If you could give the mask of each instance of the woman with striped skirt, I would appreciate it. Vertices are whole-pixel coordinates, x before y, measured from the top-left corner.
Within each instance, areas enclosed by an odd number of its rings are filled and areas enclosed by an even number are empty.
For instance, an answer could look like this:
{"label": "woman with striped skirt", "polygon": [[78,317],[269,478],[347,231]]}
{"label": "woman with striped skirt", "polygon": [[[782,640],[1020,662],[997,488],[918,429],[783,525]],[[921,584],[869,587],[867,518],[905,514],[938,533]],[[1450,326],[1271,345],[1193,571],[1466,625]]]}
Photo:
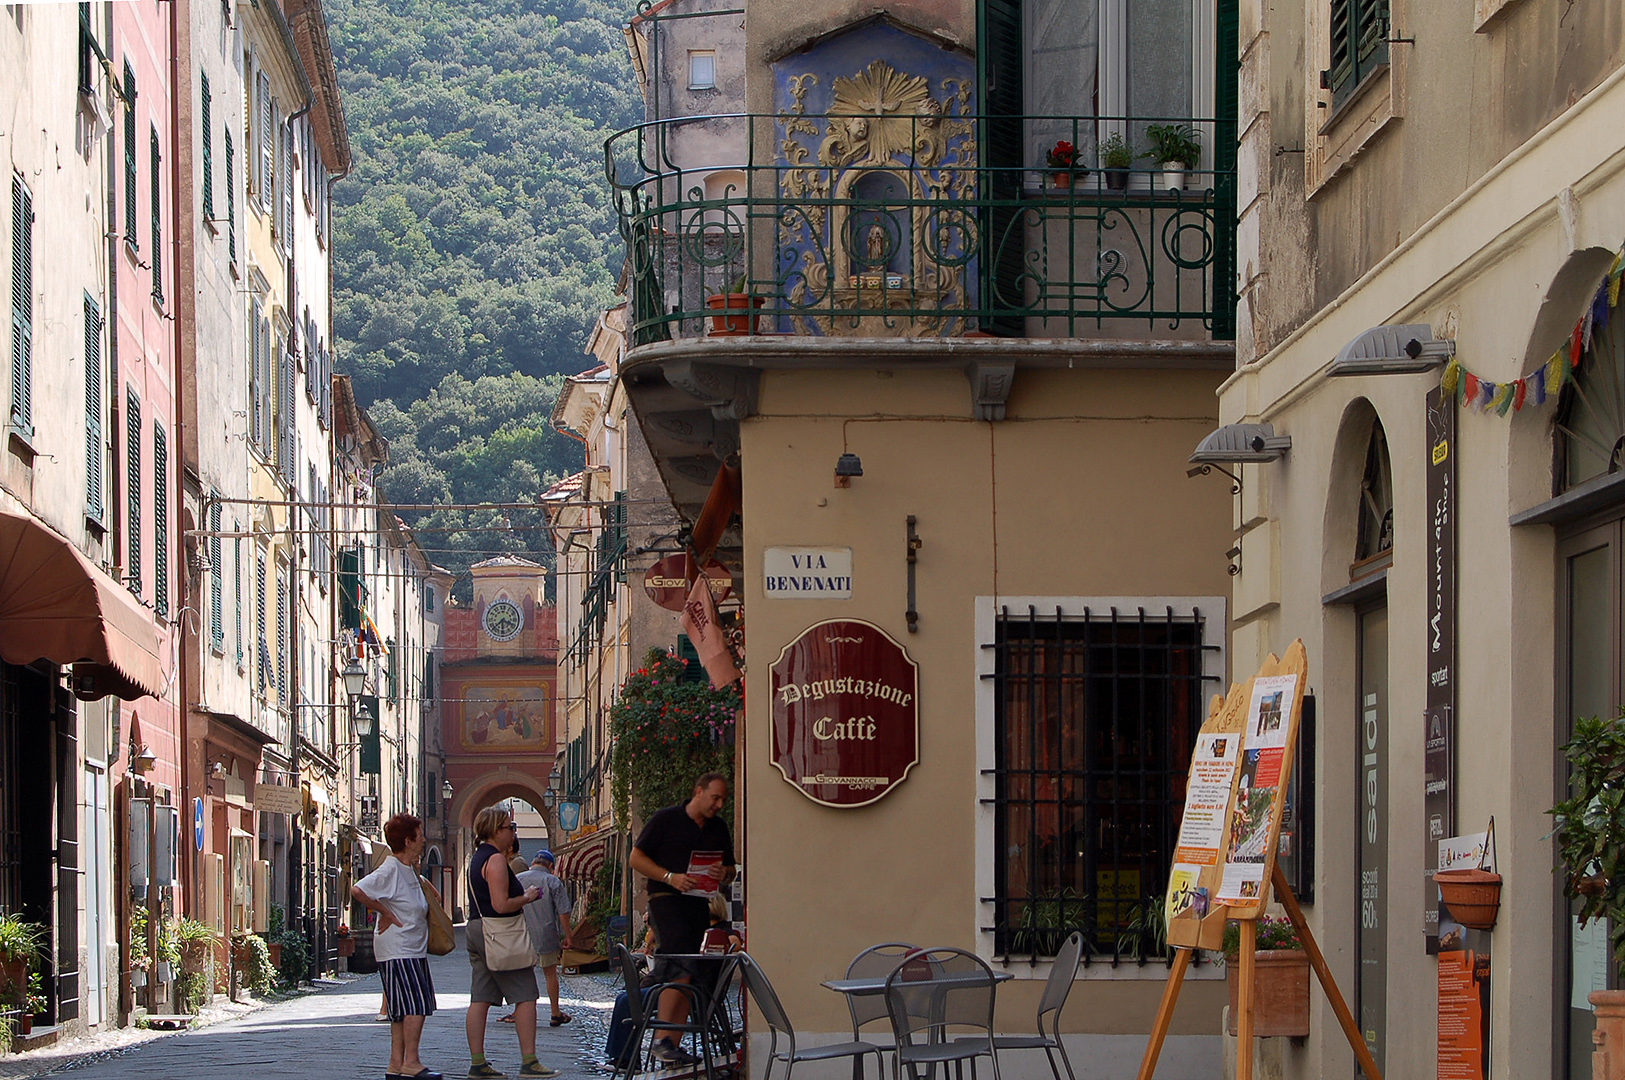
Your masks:
{"label": "woman with striped skirt", "polygon": [[428,964],[428,903],[414,868],[426,845],[419,818],[405,813],[391,817],[382,830],[393,855],[352,887],[352,896],[357,903],[378,915],[374,941],[391,1028],[391,1053],[385,1075],[386,1080],[442,1080],[441,1074],[425,1067],[419,1057],[419,1042],[426,1017],[434,1013],[436,1001]]}

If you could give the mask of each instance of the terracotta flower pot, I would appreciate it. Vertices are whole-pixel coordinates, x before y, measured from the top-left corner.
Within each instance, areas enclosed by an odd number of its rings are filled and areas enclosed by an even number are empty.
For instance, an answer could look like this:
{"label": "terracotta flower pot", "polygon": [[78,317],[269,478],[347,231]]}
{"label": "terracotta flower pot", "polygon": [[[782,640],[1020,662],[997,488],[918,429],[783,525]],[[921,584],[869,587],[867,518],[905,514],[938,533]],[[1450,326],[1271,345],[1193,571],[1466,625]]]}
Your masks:
{"label": "terracotta flower pot", "polygon": [[23,1013],[18,1016],[18,1022],[21,1035],[26,1036],[31,1034],[33,1023],[33,1016],[27,1013]]}
{"label": "terracotta flower pot", "polygon": [[353,937],[349,936],[345,936],[337,938],[337,955],[340,957],[349,957],[354,955],[355,949],[355,941]]}
{"label": "terracotta flower pot", "polygon": [[[756,332],[757,318],[752,312],[765,304],[765,298],[745,293],[712,294],[705,299],[709,308],[720,313],[711,315],[711,326],[709,332],[710,336],[747,335]],[[727,314],[731,311],[738,311],[742,314]]]}
{"label": "terracotta flower pot", "polygon": [[1472,929],[1491,930],[1496,922],[1502,883],[1500,875],[1486,870],[1472,868],[1434,872],[1434,881],[1439,886],[1442,898],[1451,915],[1463,925]]}
{"label": "terracotta flower pot", "polygon": [[1053,182],[1053,186],[1058,189],[1066,189],[1072,187],[1073,175],[1070,171],[1056,171],[1052,174]]}
{"label": "terracotta flower pot", "polygon": [[1625,1080],[1625,990],[1600,990],[1589,993],[1589,1000],[1595,1011],[1594,1049],[1591,1074],[1594,1080]]}
{"label": "terracotta flower pot", "polygon": [[[1263,950],[1255,953],[1253,1024],[1255,1036],[1307,1036],[1309,1032],[1309,962],[1307,954],[1301,950]],[[1229,997],[1229,1034],[1234,1035],[1239,1011],[1240,964],[1235,960],[1226,963]]]}

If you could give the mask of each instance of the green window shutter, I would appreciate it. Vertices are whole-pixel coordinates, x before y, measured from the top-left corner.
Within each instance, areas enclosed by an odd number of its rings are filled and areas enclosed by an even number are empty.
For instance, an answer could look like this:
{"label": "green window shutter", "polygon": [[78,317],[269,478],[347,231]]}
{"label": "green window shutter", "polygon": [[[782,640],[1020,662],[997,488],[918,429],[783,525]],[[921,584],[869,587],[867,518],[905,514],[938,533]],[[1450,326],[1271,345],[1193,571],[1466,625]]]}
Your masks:
{"label": "green window shutter", "polygon": [[84,299],[85,430],[86,516],[98,522],[104,521],[103,482],[104,444],[102,422],[102,377],[101,338],[103,323],[97,302],[87,294]]}
{"label": "green window shutter", "polygon": [[259,694],[263,697],[268,687],[270,672],[270,662],[267,628],[267,617],[266,559],[263,551],[257,551],[255,588],[256,626],[255,661],[258,670],[256,684]]}
{"label": "green window shutter", "polygon": [[250,443],[257,447],[262,447],[265,439],[262,424],[261,398],[264,392],[262,383],[261,364],[261,349],[263,321],[263,311],[260,299],[256,296],[250,300],[249,387],[250,392],[249,425]]}
{"label": "green window shutter", "polygon": [[229,125],[223,131],[225,158],[225,173],[228,237],[228,259],[234,264],[236,260],[235,221],[235,166],[234,147]]}
{"label": "green window shutter", "polygon": [[90,25],[90,6],[88,2],[80,2],[78,6],[79,20],[79,40],[78,87],[81,93],[93,93],[93,32]]}
{"label": "green window shutter", "polygon": [[279,703],[286,705],[288,701],[288,662],[291,633],[289,617],[289,592],[285,565],[278,563],[276,589],[276,630],[277,638],[275,662],[275,672]]}
{"label": "green window shutter", "polygon": [[137,177],[136,124],[135,104],[137,99],[136,81],[132,66],[126,59],[123,72],[125,109],[124,120],[124,241],[133,248],[138,248],[137,231],[136,185]]}
{"label": "green window shutter", "polygon": [[363,695],[357,699],[357,709],[364,706],[374,718],[370,733],[359,736],[358,762],[360,773],[367,775],[381,775],[381,729],[379,700],[377,696]]}
{"label": "green window shutter", "polygon": [[155,418],[153,425],[154,503],[154,608],[159,617],[166,617],[169,611],[169,576],[167,478],[168,459],[166,434]]}
{"label": "green window shutter", "polygon": [[212,136],[210,83],[206,72],[200,72],[200,106],[199,121],[201,132],[201,191],[202,213],[205,221],[213,221],[215,214],[212,175]]}
{"label": "green window shutter", "polygon": [[1332,91],[1334,109],[1346,102],[1370,74],[1388,63],[1388,47],[1387,38],[1389,9],[1387,0],[1330,0],[1330,65],[1325,77],[1326,88]]}
{"label": "green window shutter", "polygon": [[234,616],[233,632],[236,661],[240,667],[244,661],[243,632],[242,545],[241,538],[233,538],[233,582]]}
{"label": "green window shutter", "polygon": [[[222,512],[219,502],[211,502],[208,519],[209,536],[209,552],[211,565],[209,607],[210,642],[214,651],[223,653],[225,632],[223,621],[223,584],[222,539],[220,535],[222,528]],[[218,497],[218,491],[213,496]]]}
{"label": "green window shutter", "polygon": [[11,423],[31,434],[32,307],[33,303],[32,276],[32,234],[34,219],[31,194],[21,178],[14,175],[12,183],[12,223],[13,251],[12,270],[11,401],[10,405]]}
{"label": "green window shutter", "polygon": [[[1025,159],[1025,103],[1023,78],[1027,55],[1022,16],[1023,0],[981,0],[979,38],[984,46],[979,50],[981,98],[987,119],[980,126],[985,165],[991,167],[983,176],[992,198],[979,214],[982,237],[980,267],[981,308],[1018,309],[1026,306],[1026,276],[1031,270],[1025,265],[1027,217],[1021,209],[1023,167],[1029,164]],[[981,329],[1002,336],[1024,336],[1026,320],[1019,315],[985,316]]]}
{"label": "green window shutter", "polygon": [[141,403],[132,386],[127,391],[126,420],[127,450],[126,454],[127,516],[125,532],[127,541],[126,582],[131,591],[139,597],[142,590],[142,528]]}
{"label": "green window shutter", "polygon": [[150,134],[151,198],[150,206],[151,216],[151,244],[150,261],[153,299],[161,308],[164,302],[163,276],[162,207],[161,172],[161,151],[158,133],[154,127]]}
{"label": "green window shutter", "polygon": [[272,208],[271,190],[274,184],[275,166],[275,144],[273,138],[273,104],[268,76],[262,72],[257,76],[258,102],[255,118],[258,128],[258,146],[256,194],[262,211],[269,212]]}
{"label": "green window shutter", "polygon": [[399,670],[398,647],[394,639],[390,638],[386,641],[387,659],[386,677],[387,685],[387,695],[393,702],[399,699]]}

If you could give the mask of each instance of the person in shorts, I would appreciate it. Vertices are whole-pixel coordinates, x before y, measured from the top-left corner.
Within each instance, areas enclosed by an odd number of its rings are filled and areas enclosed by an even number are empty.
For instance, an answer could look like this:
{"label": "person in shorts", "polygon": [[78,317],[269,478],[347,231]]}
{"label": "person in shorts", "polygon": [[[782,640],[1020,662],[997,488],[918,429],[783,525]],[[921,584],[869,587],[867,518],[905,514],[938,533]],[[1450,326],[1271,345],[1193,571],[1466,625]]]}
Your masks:
{"label": "person in shorts", "polygon": [[[631,852],[630,868],[647,878],[648,918],[659,942],[658,954],[698,954],[710,920],[708,896],[729,885],[737,870],[730,829],[719,814],[728,796],[728,779],[720,773],[707,773],[698,778],[688,802],[659,810],[648,819]],[[694,1058],[679,1046],[680,1032],[658,1026],[652,1052],[657,1059],[669,1065],[693,1064]],[[690,1001],[684,992],[672,988],[661,994],[657,1009],[658,1020],[680,1023],[687,1019]],[[669,967],[666,978],[672,982],[694,982],[695,966],[680,960]],[[719,867],[720,881],[687,874],[696,856]]]}
{"label": "person in shorts", "polygon": [[477,845],[467,874],[474,905],[464,933],[472,971],[466,1030],[471,1059],[468,1076],[477,1080],[502,1080],[507,1076],[485,1060],[484,1039],[489,1008],[507,1002],[513,1005],[522,1058],[519,1077],[556,1077],[559,1071],[541,1064],[535,1054],[537,985],[534,967],[492,971],[485,966],[483,920],[489,918],[519,917],[525,906],[538,899],[538,891],[521,885],[509,867],[504,852],[509,848],[515,825],[509,805],[501,804],[481,810],[473,822]]}
{"label": "person in shorts", "polygon": [[563,949],[571,948],[569,921],[572,909],[567,886],[553,872],[555,860],[552,851],[544,849],[536,854],[529,869],[516,875],[521,884],[538,889],[539,899],[525,908],[524,912],[533,945],[538,954],[537,966],[542,968],[551,1008],[550,1026],[557,1027],[569,1022],[572,1018],[561,1010],[558,969]]}

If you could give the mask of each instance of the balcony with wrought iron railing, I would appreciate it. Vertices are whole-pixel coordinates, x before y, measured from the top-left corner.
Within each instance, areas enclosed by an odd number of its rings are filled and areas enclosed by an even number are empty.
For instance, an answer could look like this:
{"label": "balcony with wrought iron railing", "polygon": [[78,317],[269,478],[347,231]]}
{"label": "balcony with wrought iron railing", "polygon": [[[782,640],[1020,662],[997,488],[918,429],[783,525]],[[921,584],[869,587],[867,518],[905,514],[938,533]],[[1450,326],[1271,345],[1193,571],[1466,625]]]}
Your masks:
{"label": "balcony with wrought iron railing", "polygon": [[[785,113],[687,117],[650,122],[618,133],[605,143],[606,169],[631,262],[632,345],[723,333],[844,337],[1002,336],[1007,337],[1226,340],[1234,337],[1235,124],[1209,118],[992,116],[957,113],[952,100],[943,110],[913,116]],[[1202,145],[1201,161],[1176,178],[1146,154],[1149,127],[1187,124]],[[1071,168],[1052,168],[1030,145],[1066,133],[1079,158]],[[1123,152],[1106,161],[1114,142]]]}

